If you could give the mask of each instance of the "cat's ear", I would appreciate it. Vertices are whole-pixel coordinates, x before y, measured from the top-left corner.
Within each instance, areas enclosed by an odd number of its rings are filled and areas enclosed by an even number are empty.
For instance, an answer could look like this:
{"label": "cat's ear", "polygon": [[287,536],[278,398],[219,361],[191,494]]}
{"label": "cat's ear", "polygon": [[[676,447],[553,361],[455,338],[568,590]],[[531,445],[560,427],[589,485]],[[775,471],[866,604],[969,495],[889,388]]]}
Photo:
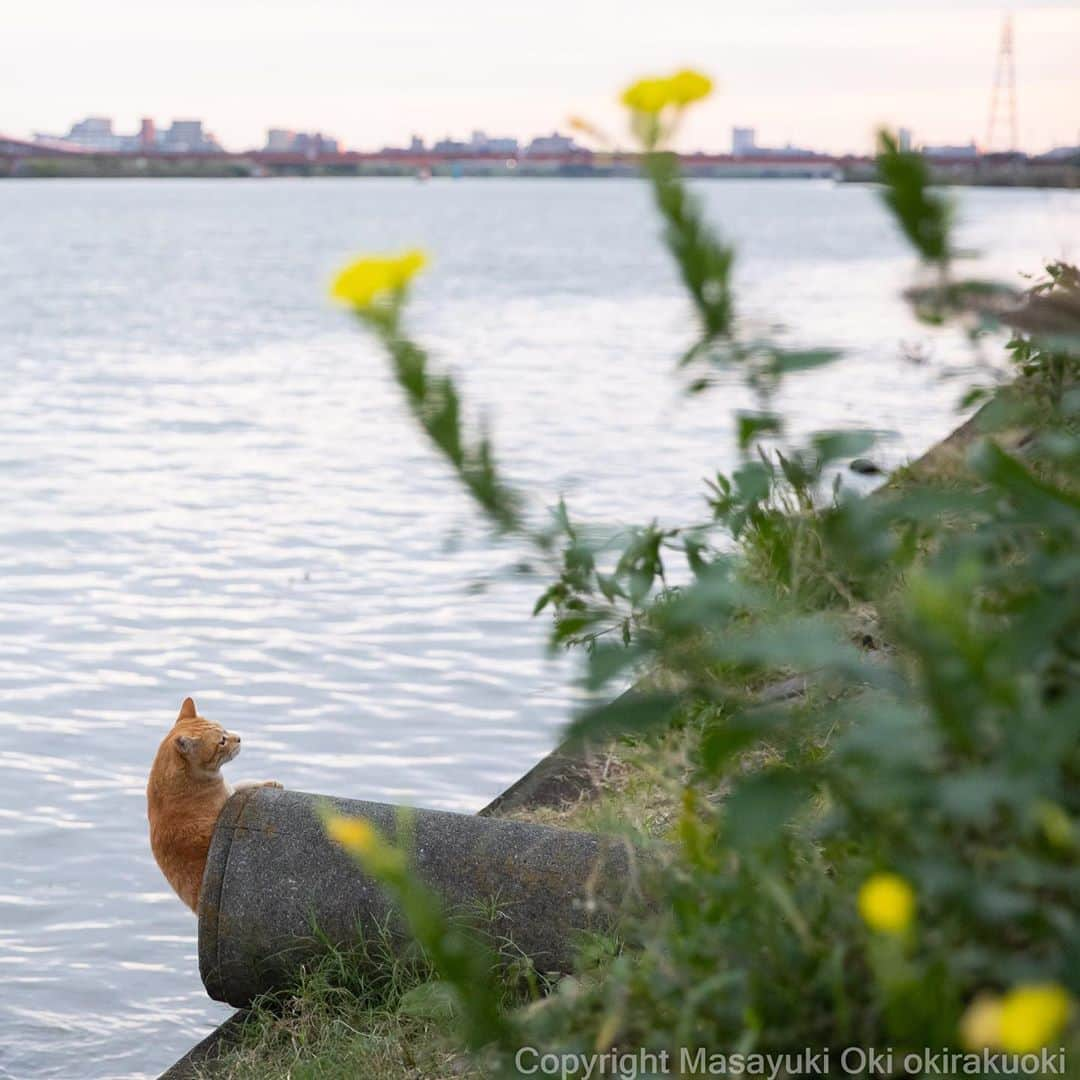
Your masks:
{"label": "cat's ear", "polygon": [[183,735],[178,735],[175,740],[175,745],[182,756],[189,757],[198,745],[199,740],[194,737]]}
{"label": "cat's ear", "polygon": [[197,715],[196,705],[191,697],[185,698],[180,710],[177,721],[195,718]]}

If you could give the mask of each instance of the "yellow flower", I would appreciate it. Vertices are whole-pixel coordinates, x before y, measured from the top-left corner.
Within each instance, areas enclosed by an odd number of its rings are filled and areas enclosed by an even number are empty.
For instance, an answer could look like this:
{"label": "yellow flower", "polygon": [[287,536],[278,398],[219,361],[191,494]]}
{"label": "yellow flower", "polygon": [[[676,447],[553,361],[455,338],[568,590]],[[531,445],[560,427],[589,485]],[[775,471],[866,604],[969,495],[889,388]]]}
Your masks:
{"label": "yellow flower", "polygon": [[622,103],[636,112],[656,115],[671,105],[680,109],[709,95],[713,86],[711,80],[703,74],[685,68],[669,77],[641,79],[626,88],[621,97]]}
{"label": "yellow flower", "polygon": [[427,263],[427,255],[421,250],[410,250],[398,256],[361,258],[343,269],[334,280],[331,291],[333,297],[361,310],[370,309],[375,303],[389,295],[401,293],[411,280]]}
{"label": "yellow flower", "polygon": [[968,1006],[960,1021],[960,1030],[961,1040],[968,1050],[980,1050],[985,1047],[996,1048],[999,1044],[1002,1004],[1001,999],[995,995],[981,994]]}
{"label": "yellow flower", "polygon": [[708,77],[698,72],[688,69],[683,69],[670,78],[670,93],[674,103],[681,107],[705,98],[710,94],[713,88],[713,83]]}
{"label": "yellow flower", "polygon": [[1056,1038],[1067,1021],[1070,1009],[1070,1001],[1067,992],[1057,983],[1026,984],[1015,987],[1003,999],[1000,1009],[998,1036],[999,1045],[1007,1052],[1023,1054],[1040,1050]]}
{"label": "yellow flower", "polygon": [[653,78],[639,80],[624,91],[621,98],[622,103],[635,111],[652,114],[658,113],[671,102],[669,80]]}
{"label": "yellow flower", "polygon": [[324,817],[325,828],[330,838],[342,845],[350,854],[359,858],[362,862],[365,870],[378,879],[393,881],[398,879],[406,872],[407,862],[405,854],[386,841],[375,826],[365,819],[347,817],[328,812]]}
{"label": "yellow flower", "polygon": [[860,888],[858,896],[858,910],[862,918],[871,929],[883,933],[898,934],[907,929],[913,918],[916,901],[914,892],[905,879],[893,873],[882,872],[872,875]]}
{"label": "yellow flower", "polygon": [[326,831],[330,837],[351,852],[361,855],[368,855],[379,845],[379,837],[373,826],[365,819],[336,816],[326,818]]}

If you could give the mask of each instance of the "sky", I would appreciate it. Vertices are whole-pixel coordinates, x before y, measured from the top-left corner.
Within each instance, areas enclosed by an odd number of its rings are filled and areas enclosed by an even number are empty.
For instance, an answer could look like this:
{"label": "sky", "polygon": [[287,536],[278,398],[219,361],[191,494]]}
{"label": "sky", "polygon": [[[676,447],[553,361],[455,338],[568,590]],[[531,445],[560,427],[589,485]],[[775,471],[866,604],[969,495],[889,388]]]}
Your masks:
{"label": "sky", "polygon": [[716,79],[719,92],[688,116],[678,139],[681,149],[727,150],[733,124],[756,127],[759,145],[800,145],[833,152],[866,151],[879,124],[910,127],[921,144],[985,142],[996,53],[1005,10],[1013,11],[1020,143],[1028,152],[1080,141],[1080,0],[997,5],[978,0],[765,0],[543,0],[537,3],[472,0],[189,0],[180,6],[153,0],[23,0],[5,13],[0,70],[0,133],[19,138],[37,131],[61,133],[85,114],[112,116],[118,131],[134,130],[141,115],[166,125],[172,118],[201,118],[230,150],[262,145],[268,126],[324,131],[356,150],[403,144],[413,132],[428,140],[482,129],[490,135],[528,136],[565,128],[568,115],[583,115],[625,143],[625,122],[617,102],[619,89],[635,78],[693,65]]}

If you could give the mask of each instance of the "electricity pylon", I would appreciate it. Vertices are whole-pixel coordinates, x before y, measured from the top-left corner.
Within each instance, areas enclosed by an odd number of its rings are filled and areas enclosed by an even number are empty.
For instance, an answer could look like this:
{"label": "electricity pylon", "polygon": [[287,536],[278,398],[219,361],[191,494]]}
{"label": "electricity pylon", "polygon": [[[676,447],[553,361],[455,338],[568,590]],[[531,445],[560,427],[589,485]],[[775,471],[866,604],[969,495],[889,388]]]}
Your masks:
{"label": "electricity pylon", "polygon": [[986,151],[993,151],[999,118],[1003,103],[1008,111],[1008,128],[1009,142],[1006,150],[1016,150],[1018,146],[1018,135],[1012,15],[1005,15],[1003,22],[1001,36],[997,56],[991,99],[986,145]]}

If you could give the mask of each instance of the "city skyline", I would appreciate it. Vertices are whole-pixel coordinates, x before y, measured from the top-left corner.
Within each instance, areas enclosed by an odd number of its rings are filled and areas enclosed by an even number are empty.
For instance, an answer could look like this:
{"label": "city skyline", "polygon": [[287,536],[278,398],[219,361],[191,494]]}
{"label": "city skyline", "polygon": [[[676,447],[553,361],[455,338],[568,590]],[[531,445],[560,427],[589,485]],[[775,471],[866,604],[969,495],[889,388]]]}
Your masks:
{"label": "city skyline", "polygon": [[[537,155],[568,154],[598,150],[572,128],[566,135],[556,130],[524,139],[503,135],[490,135],[479,128],[460,138],[450,134],[429,143],[413,132],[406,140],[376,148],[348,147],[330,133],[268,127],[263,145],[224,147],[201,118],[173,119],[168,128],[159,127],[153,117],[142,117],[135,131],[117,130],[111,117],[89,116],[72,123],[66,133],[34,132],[33,143],[46,148],[125,154],[142,153],[171,155],[212,154],[238,155],[275,153],[301,155],[312,159],[341,154],[404,156],[428,154],[445,157],[474,155],[515,158]],[[833,157],[827,150],[788,143],[778,147],[759,142],[756,127],[735,124],[730,130],[728,146],[701,147],[690,154],[744,158],[798,158]],[[985,152],[974,139],[962,144],[929,144],[908,128],[901,126],[895,130],[902,150],[912,149],[940,157],[966,157]],[[1050,157],[1080,152],[1080,145],[1057,147]]]}
{"label": "city skyline", "polygon": [[[132,0],[103,0],[92,11],[72,0],[50,0],[16,14],[7,34],[9,60],[0,76],[0,133],[29,139],[35,131],[64,131],[80,115],[109,115],[119,131],[137,130],[141,116],[202,117],[225,147],[260,147],[269,127],[330,133],[345,147],[372,151],[418,134],[425,142],[464,137],[477,128],[525,142],[537,133],[564,130],[569,114],[583,115],[627,144],[617,92],[631,77],[691,63],[716,77],[720,91],[689,118],[679,136],[679,149],[721,149],[734,125],[754,126],[763,145],[794,143],[833,153],[866,152],[879,123],[911,128],[925,144],[984,142],[1002,7],[965,1],[942,8],[924,1],[868,6],[847,0],[826,0],[811,12],[792,0],[762,0],[749,15],[740,4],[679,0],[629,19],[624,5],[597,0],[584,11],[564,0],[515,13],[513,25],[491,4],[465,0],[451,12],[427,0],[361,16],[341,0],[314,0],[306,5],[274,0],[257,6],[244,0],[197,0],[167,24]],[[1072,3],[1015,3],[1016,61],[1019,98],[1019,148],[1035,153],[1080,141],[1080,77],[1074,72],[1080,13]]]}

